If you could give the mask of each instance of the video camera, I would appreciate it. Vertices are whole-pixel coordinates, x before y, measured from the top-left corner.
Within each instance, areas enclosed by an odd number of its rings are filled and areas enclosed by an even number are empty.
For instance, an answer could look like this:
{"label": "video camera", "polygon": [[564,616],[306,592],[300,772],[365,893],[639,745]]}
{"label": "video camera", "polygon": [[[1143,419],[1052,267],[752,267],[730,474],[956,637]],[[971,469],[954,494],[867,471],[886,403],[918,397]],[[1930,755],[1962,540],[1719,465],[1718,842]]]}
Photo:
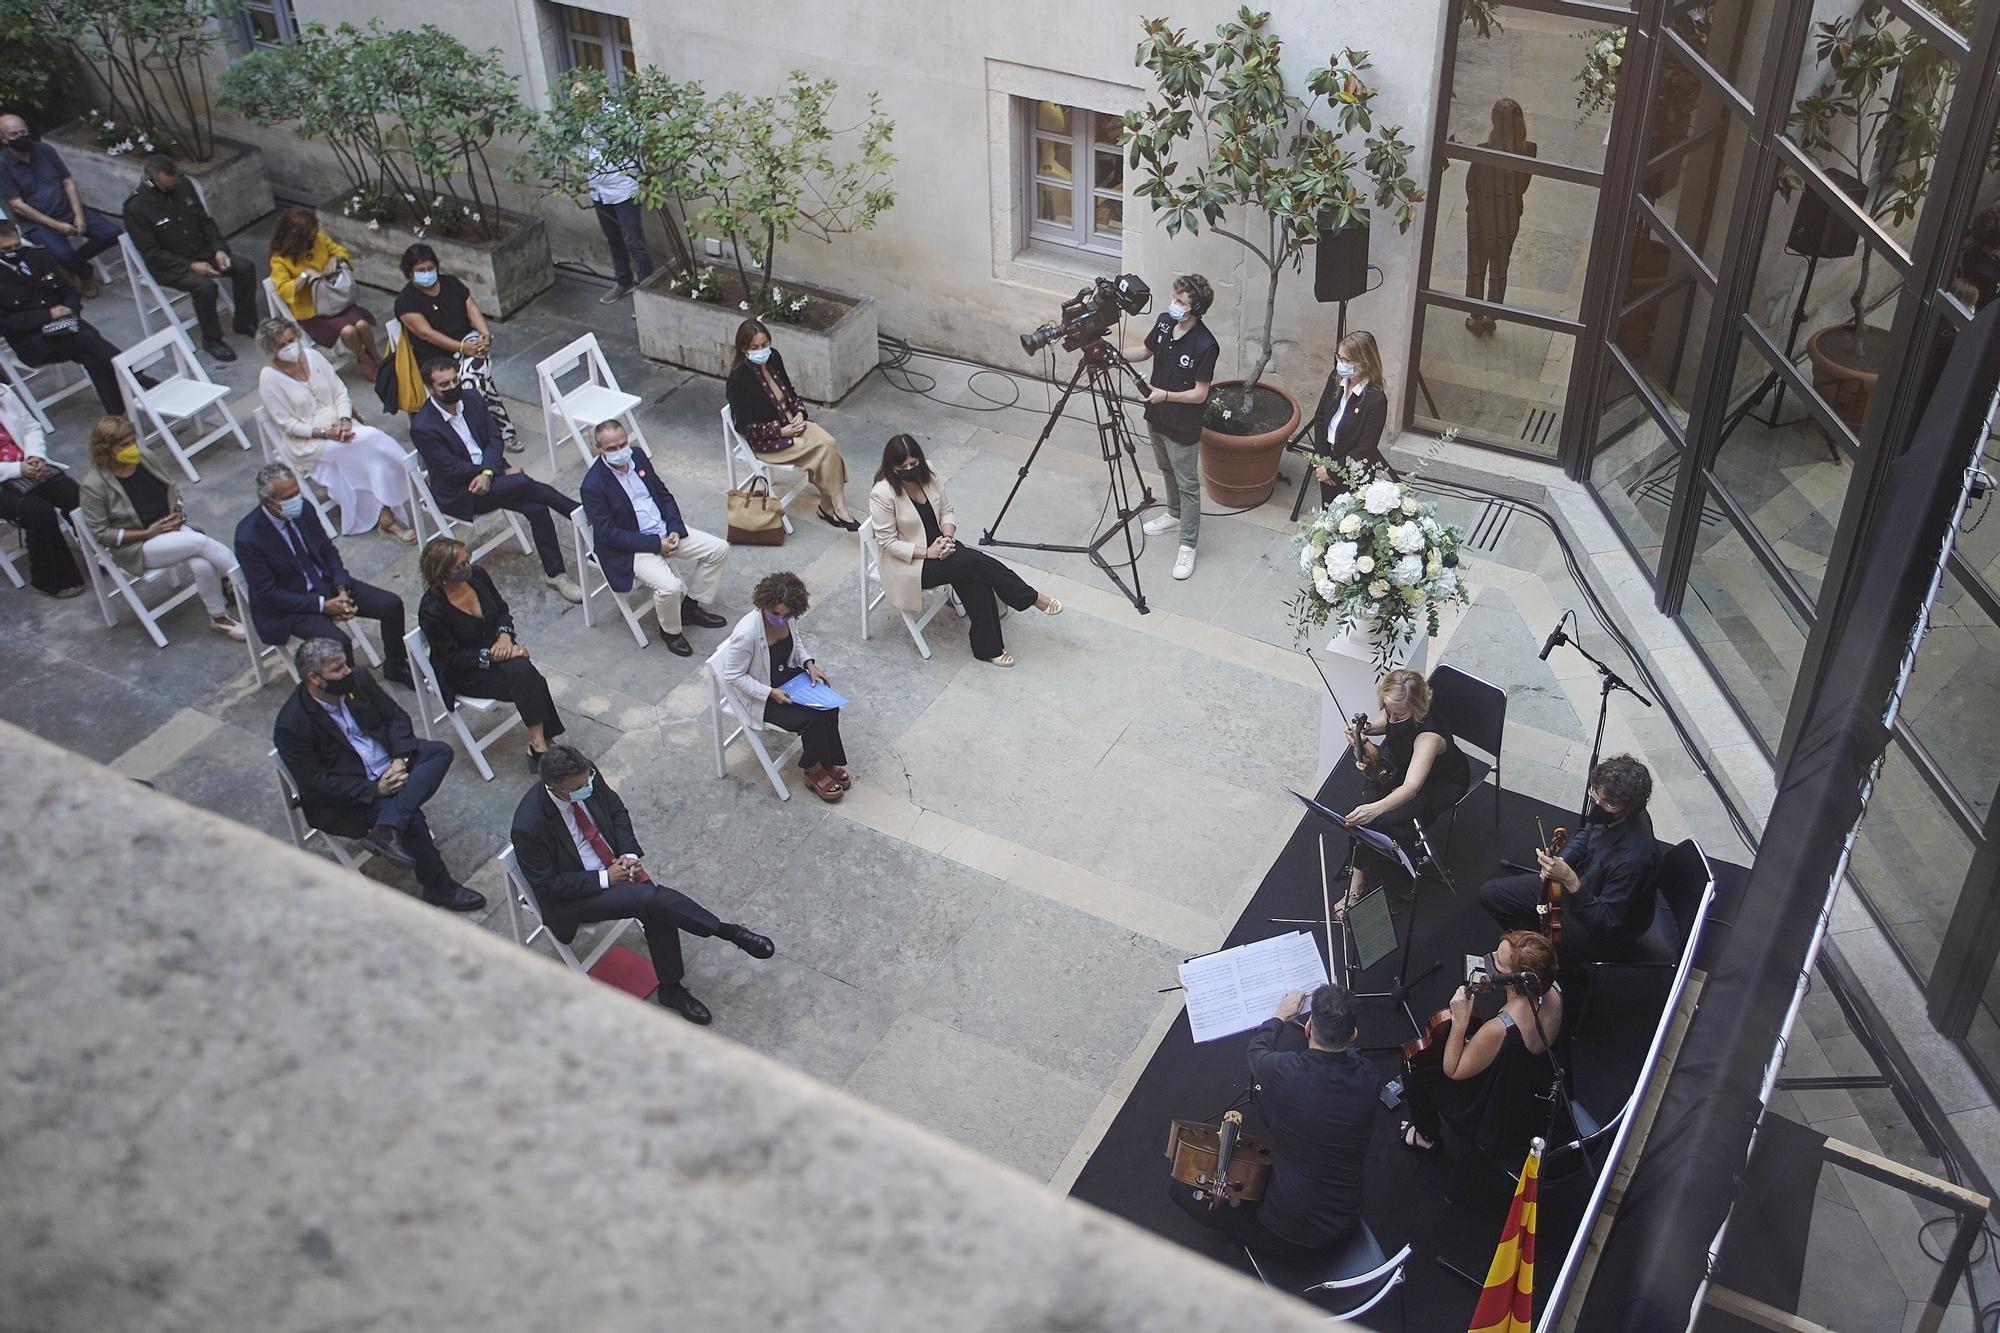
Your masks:
{"label": "video camera", "polygon": [[1137,275],[1123,274],[1114,279],[1098,278],[1093,286],[1081,289],[1076,297],[1062,305],[1060,322],[1044,324],[1019,338],[1025,353],[1032,356],[1060,338],[1064,351],[1074,351],[1101,338],[1113,328],[1123,316],[1143,314],[1150,304],[1150,289]]}

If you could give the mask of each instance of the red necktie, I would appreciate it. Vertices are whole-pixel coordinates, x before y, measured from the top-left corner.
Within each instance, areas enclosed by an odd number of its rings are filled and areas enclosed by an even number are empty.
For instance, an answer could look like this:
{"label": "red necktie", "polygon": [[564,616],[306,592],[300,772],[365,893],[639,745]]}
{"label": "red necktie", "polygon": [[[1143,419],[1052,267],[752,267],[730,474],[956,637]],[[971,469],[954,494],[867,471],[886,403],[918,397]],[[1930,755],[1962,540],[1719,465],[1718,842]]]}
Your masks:
{"label": "red necktie", "polygon": [[[580,833],[607,870],[619,858],[591,818],[582,802],[572,802],[570,808]],[[650,878],[642,868],[635,877],[640,882],[650,882]]]}

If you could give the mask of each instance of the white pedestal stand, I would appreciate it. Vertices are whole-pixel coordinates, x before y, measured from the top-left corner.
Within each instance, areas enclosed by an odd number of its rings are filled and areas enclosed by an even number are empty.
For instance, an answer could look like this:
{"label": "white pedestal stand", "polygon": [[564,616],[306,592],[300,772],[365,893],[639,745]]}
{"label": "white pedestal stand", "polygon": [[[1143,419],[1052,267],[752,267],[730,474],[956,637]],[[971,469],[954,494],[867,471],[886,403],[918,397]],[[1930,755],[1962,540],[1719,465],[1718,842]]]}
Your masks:
{"label": "white pedestal stand", "polygon": [[[1379,709],[1374,689],[1381,673],[1376,667],[1373,625],[1358,623],[1345,633],[1335,635],[1315,657],[1339,702],[1322,689],[1318,776],[1314,788],[1323,783],[1348,748],[1345,733],[1353,711],[1364,711],[1372,717]],[[1428,631],[1420,623],[1413,639],[1395,652],[1387,669],[1408,666],[1425,671],[1429,644]],[[1350,710],[1348,717],[1341,714],[1341,704]]]}

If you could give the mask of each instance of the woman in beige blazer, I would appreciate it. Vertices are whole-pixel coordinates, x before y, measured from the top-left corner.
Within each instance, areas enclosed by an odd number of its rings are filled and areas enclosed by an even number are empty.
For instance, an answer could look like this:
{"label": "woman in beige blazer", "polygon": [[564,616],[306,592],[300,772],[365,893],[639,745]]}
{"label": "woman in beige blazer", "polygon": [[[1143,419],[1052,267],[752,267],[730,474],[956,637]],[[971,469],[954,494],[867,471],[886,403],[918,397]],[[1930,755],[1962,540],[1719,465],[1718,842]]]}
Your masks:
{"label": "woman in beige blazer", "polygon": [[178,482],[163,469],[152,453],[139,445],[134,427],[125,416],[106,416],[98,421],[88,440],[91,468],[80,486],[80,514],[95,541],[130,575],[186,563],[215,631],[242,642],[246,635],[241,625],[228,612],[222,579],[237,564],[229,547],[188,525],[181,503]]}
{"label": "woman in beige blazer", "polygon": [[870,495],[870,514],[884,591],[891,605],[913,616],[921,612],[923,590],[949,583],[965,606],[970,622],[971,647],[976,659],[1011,668],[1016,660],[1004,647],[1000,625],[999,601],[1020,612],[1033,607],[1053,616],[1062,610],[1061,602],[1038,593],[1007,566],[987,553],[957,543],[955,513],[943,484],[930,469],[920,444],[909,434],[899,434],[888,440]]}

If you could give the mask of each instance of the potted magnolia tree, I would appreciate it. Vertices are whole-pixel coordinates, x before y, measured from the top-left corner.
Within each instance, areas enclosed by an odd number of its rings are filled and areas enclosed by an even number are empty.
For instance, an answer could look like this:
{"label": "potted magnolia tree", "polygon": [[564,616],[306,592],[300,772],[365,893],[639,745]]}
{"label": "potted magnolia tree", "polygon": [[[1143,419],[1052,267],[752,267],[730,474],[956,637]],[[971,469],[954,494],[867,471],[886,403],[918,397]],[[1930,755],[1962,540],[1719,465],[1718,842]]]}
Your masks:
{"label": "potted magnolia tree", "polygon": [[1201,444],[1202,469],[1211,497],[1230,506],[1260,504],[1274,485],[1283,444],[1297,428],[1300,412],[1293,394],[1262,379],[1271,362],[1277,298],[1284,273],[1299,271],[1325,216],[1336,228],[1367,228],[1374,206],[1391,211],[1399,231],[1407,231],[1424,196],[1407,169],[1411,148],[1393,125],[1376,132],[1372,108],[1377,91],[1361,77],[1370,65],[1366,53],[1344,49],[1307,74],[1303,99],[1284,84],[1281,41],[1270,29],[1270,15],[1245,9],[1218,27],[1215,40],[1197,44],[1162,19],[1145,19],[1135,62],[1153,75],[1161,99],[1124,118],[1130,165],[1140,174],[1135,193],[1146,199],[1171,236],[1208,228],[1244,248],[1262,279],[1261,310],[1246,312],[1245,327],[1257,350],[1244,379],[1217,382]]}
{"label": "potted magnolia tree", "polygon": [[416,30],[386,30],[373,21],[366,29],[309,24],[293,43],[247,55],[223,77],[219,99],[224,107],[261,124],[290,124],[299,136],[326,145],[346,182],[320,205],[327,229],[352,251],[356,274],[363,282],[392,291],[404,286],[399,256],[412,240],[424,240],[438,252],[443,269],[464,281],[485,314],[504,319],[554,283],[546,226],[540,219],[503,210],[486,151],[498,136],[522,132],[530,120],[498,50],[475,52],[432,24]]}
{"label": "potted magnolia tree", "polygon": [[140,180],[139,162],[152,153],[168,154],[197,182],[206,206],[225,235],[270,212],[275,205],[260,154],[254,148],[216,136],[209,87],[209,57],[221,40],[220,26],[236,12],[233,0],[44,0],[26,32],[10,31],[7,42],[32,44],[58,33],[89,76],[85,95],[91,106],[80,118],[45,136],[59,148],[85,202],[116,217]]}
{"label": "potted magnolia tree", "polygon": [[[793,69],[781,94],[751,97],[732,91],[707,99],[691,85],[671,103],[675,127],[654,179],[645,185],[656,212],[668,212],[686,235],[703,237],[703,251],[687,253],[684,264],[665,266],[633,293],[640,348],[650,358],[721,376],[733,367],[735,330],[746,315],[783,323],[786,366],[800,394],[815,401],[837,401],[879,363],[877,311],[871,298],[774,275],[778,248],[800,237],[831,243],[835,237],[869,229],[895,201],[888,174],[895,160],[888,146],[894,128],[871,93],[864,117],[854,126],[839,129],[829,120],[838,85]],[[574,151],[589,156],[589,145],[578,142]]]}

